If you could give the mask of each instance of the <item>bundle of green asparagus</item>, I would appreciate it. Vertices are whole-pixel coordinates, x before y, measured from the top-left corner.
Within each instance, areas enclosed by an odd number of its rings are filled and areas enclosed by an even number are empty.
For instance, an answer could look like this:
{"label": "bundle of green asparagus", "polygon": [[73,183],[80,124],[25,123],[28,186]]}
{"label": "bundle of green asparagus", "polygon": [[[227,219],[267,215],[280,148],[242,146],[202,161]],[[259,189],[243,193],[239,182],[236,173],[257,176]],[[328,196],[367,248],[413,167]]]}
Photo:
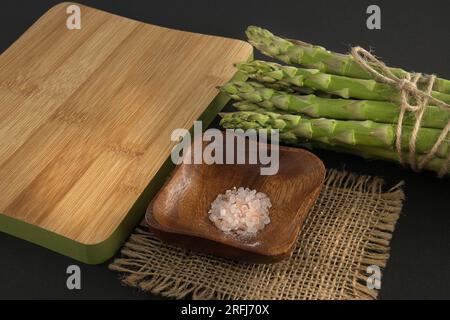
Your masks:
{"label": "bundle of green asparagus", "polygon": [[[257,27],[248,27],[247,34],[250,42],[263,53],[289,64],[296,64],[301,66],[289,66],[263,61],[239,63],[235,66],[251,80],[244,82],[230,82],[219,89],[239,102],[235,104],[237,112],[222,114],[221,124],[224,128],[237,129],[279,129],[281,141],[288,144],[355,154],[367,158],[419,163],[426,169],[434,171],[442,175],[450,176],[450,142],[448,138],[439,144],[441,133],[450,121],[450,109],[427,105],[424,110],[419,129],[413,128],[417,121],[415,113],[406,112],[399,126],[400,104],[401,94],[398,88],[377,81],[349,55],[334,53],[320,47],[293,40],[288,40],[275,36],[268,31]],[[450,103],[450,80],[437,78],[433,85],[431,96],[445,103]],[[408,73],[402,69],[390,68],[391,72],[400,77],[404,77]],[[418,79],[418,88],[424,88],[428,82],[427,76]],[[398,127],[401,127],[401,136],[397,137]],[[433,156],[426,156],[431,152]]]}

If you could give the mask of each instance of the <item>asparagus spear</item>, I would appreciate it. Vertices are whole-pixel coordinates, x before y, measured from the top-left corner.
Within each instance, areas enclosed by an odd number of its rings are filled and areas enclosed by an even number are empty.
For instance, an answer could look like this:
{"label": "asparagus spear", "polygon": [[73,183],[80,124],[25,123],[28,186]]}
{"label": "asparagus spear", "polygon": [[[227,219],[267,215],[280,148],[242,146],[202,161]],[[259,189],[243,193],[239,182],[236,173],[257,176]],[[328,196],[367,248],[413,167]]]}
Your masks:
{"label": "asparagus spear", "polygon": [[[260,61],[253,61],[246,63],[239,63],[235,66],[250,78],[261,82],[273,84],[279,83],[286,87],[293,86],[303,87],[304,86],[317,90],[319,90],[345,98],[353,98],[385,101],[383,100],[394,101],[400,101],[401,97],[399,90],[389,85],[370,80],[358,79],[323,73],[316,69],[305,69],[289,66],[285,66],[275,63]],[[450,95],[437,92],[433,92],[431,96],[446,102],[450,102]]]}
{"label": "asparagus spear", "polygon": [[[252,104],[244,103],[234,106],[239,110],[245,110],[244,113],[238,115],[239,120],[246,118],[251,119],[267,126],[279,129],[283,132],[291,132],[300,138],[337,143],[341,143],[354,146],[359,145],[382,147],[394,150],[396,141],[396,126],[389,124],[382,124],[368,120],[364,121],[343,121],[332,119],[321,118],[317,119],[307,119],[297,115],[283,114],[272,112],[267,112],[263,109],[251,108]],[[416,152],[424,154],[428,153],[436,142],[441,132],[435,129],[421,128],[418,133],[416,141]],[[408,151],[412,127],[404,125],[402,137],[402,150]],[[444,141],[440,146],[436,155],[442,158],[446,158],[449,152],[450,147],[448,142]]]}
{"label": "asparagus spear", "polygon": [[[228,83],[219,89],[226,93],[236,100],[246,100],[250,102],[255,103],[269,111],[275,111],[276,109],[298,114],[304,114],[311,117],[321,117],[348,120],[370,120],[383,123],[397,123],[400,110],[399,105],[384,101],[360,100],[336,99],[324,98],[313,95],[297,95],[268,88],[261,84],[256,82],[241,82],[237,81]],[[433,106],[427,106],[421,123],[422,127],[441,129],[445,127],[450,119],[450,112],[446,110]],[[409,125],[413,125],[416,121],[415,116],[411,113],[405,113],[404,124]]]}
{"label": "asparagus spear", "polygon": [[[238,112],[221,114],[222,118],[221,123],[222,127],[229,129],[280,129],[280,141],[287,144],[299,146],[314,146],[337,151],[350,153],[362,156],[366,158],[373,158],[394,161],[398,161],[398,156],[395,150],[371,145],[362,145],[358,142],[370,141],[365,134],[355,133],[353,140],[354,144],[348,144],[349,140],[337,138],[333,138],[334,133],[330,131],[327,121],[334,121],[327,119],[303,119],[299,116],[286,114],[282,115],[268,112],[263,113],[245,112]],[[434,158],[426,164],[424,168],[439,173],[446,160],[441,158]],[[408,161],[408,157],[405,152],[404,159]],[[424,156],[417,156],[419,162]],[[313,126],[312,121],[317,121]],[[450,174],[449,168],[446,175]]]}
{"label": "asparagus spear", "polygon": [[[317,69],[323,72],[328,73],[356,78],[369,79],[373,78],[369,73],[359,66],[352,56],[337,53],[329,51],[322,47],[309,44],[300,41],[283,39],[274,35],[267,30],[253,26],[249,26],[246,32],[249,42],[263,53],[267,55],[278,59],[289,64],[298,64],[303,65],[309,68]],[[432,89],[442,93],[450,94],[450,81],[442,78],[437,78]],[[395,75],[402,78],[406,76],[407,72],[398,68],[389,68]],[[424,77],[418,81],[424,87],[427,82],[427,77]]]}
{"label": "asparagus spear", "polygon": [[[310,142],[305,144],[301,143],[297,144],[311,149],[321,149],[328,150],[340,153],[347,153],[362,157],[366,159],[380,160],[384,160],[399,163],[399,157],[397,152],[388,149],[375,147],[365,146],[354,146],[342,145],[335,144],[335,145],[319,142]],[[439,174],[441,173],[441,169],[444,164],[446,160],[439,158],[433,158],[425,165],[424,169],[428,170],[433,171]],[[403,159],[405,163],[409,163],[409,156],[407,153],[403,153]],[[450,176],[450,170],[446,170],[448,171],[443,176]],[[420,161],[424,156],[419,156],[416,161]]]}

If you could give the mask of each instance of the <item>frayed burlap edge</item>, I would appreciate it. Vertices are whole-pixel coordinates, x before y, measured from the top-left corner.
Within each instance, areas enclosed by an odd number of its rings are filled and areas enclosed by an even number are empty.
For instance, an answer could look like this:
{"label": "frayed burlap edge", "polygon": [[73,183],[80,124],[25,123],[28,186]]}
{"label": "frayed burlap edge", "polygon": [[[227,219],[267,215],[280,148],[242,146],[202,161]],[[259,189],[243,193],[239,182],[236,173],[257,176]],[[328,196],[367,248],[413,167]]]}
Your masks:
{"label": "frayed burlap edge", "polygon": [[[342,285],[342,289],[339,295],[325,293],[321,296],[325,299],[377,299],[378,290],[369,289],[367,285],[367,267],[374,265],[384,268],[389,258],[390,242],[396,223],[399,218],[404,198],[404,194],[402,190],[402,182],[385,192],[381,191],[384,183],[383,179],[377,177],[363,176],[338,170],[328,170],[322,193],[327,192],[334,192],[340,188],[354,193],[369,194],[376,197],[382,208],[382,212],[368,234],[364,239],[364,249],[355,268],[353,275]],[[212,289],[192,279],[181,280],[170,275],[149,273],[146,269],[148,267],[149,255],[155,253],[148,248],[156,246],[170,246],[163,244],[152,234],[147,231],[144,222],[130,238],[121,251],[121,257],[114,260],[110,265],[110,269],[122,273],[121,280],[125,285],[136,287],[144,291],[170,298],[182,299],[188,297],[204,300],[211,299],[240,299],[239,293],[235,293]],[[233,265],[241,263],[197,253],[193,253],[199,256],[203,256],[208,259],[216,259],[218,264],[223,262]],[[275,296],[268,299],[279,299],[280,297]]]}

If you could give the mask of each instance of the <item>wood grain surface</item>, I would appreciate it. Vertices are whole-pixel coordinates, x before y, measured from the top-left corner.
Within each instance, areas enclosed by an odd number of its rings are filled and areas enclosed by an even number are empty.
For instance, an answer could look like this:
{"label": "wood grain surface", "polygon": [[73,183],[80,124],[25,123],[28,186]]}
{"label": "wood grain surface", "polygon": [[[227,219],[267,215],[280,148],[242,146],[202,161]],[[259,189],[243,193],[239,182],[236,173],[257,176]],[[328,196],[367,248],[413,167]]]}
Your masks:
{"label": "wood grain surface", "polygon": [[0,213],[42,228],[84,244],[96,244],[108,238],[118,226],[169,155],[173,144],[169,139],[174,128],[190,128],[217,94],[216,86],[223,84],[235,74],[233,63],[248,59],[252,53],[251,46],[241,41],[173,30],[146,24],[81,6],[81,30],[68,30],[66,26],[68,2],[54,7],[41,18],[18,40],[0,56]]}

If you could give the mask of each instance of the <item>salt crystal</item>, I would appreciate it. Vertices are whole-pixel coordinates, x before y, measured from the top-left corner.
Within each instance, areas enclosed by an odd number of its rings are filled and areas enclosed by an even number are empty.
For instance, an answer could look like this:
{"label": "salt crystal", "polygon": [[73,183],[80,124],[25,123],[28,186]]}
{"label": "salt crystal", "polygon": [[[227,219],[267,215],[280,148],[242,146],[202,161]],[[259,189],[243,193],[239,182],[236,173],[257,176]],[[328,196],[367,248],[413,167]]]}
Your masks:
{"label": "salt crystal", "polygon": [[272,206],[269,198],[264,193],[242,187],[236,188],[235,186],[232,190],[228,190],[223,194],[218,195],[211,205],[211,208],[208,213],[210,219],[218,228],[224,232],[229,232],[244,236],[248,235],[252,235],[263,229],[266,225],[270,223],[269,210]]}

